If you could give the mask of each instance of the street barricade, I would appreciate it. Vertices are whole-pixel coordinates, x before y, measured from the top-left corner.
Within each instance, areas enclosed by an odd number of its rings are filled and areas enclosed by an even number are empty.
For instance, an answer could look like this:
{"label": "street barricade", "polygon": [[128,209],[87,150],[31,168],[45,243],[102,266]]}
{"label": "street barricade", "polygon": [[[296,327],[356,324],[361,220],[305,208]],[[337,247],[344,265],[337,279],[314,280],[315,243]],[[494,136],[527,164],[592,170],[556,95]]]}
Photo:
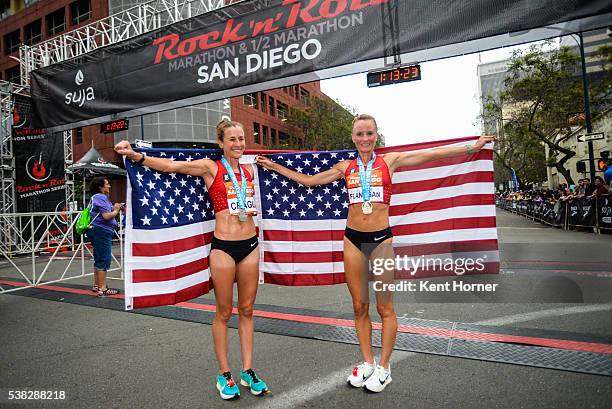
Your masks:
{"label": "street barricade", "polygon": [[531,199],[511,200],[499,197],[496,201],[497,206],[503,209],[555,227],[559,227],[564,229],[581,228],[594,228],[598,233],[612,231],[612,195],[603,195],[593,198],[587,198],[573,199],[565,201],[558,201],[553,204],[542,201],[536,201]]}
{"label": "street barricade", "polygon": [[[0,214],[0,260],[6,261],[8,265],[0,279],[0,294],[16,291],[26,288],[49,284],[92,275],[91,261],[92,253],[90,248],[86,245],[85,236],[74,233],[78,212],[48,212],[46,213],[26,213]],[[119,275],[107,275],[108,279],[123,279],[123,223],[120,219],[119,230],[115,232],[115,241],[118,245],[119,256],[112,255],[112,266],[108,271]]]}
{"label": "street barricade", "polygon": [[606,231],[612,231],[612,195],[608,195],[604,196],[598,196],[596,204],[596,213],[598,229]]}

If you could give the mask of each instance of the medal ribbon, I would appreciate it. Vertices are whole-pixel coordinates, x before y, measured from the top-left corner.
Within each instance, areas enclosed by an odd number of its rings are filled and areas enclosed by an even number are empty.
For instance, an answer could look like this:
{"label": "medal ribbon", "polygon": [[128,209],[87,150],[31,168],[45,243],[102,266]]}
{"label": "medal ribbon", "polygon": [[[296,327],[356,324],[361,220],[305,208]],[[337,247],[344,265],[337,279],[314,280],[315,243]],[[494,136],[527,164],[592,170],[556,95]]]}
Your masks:
{"label": "medal ribbon", "polygon": [[369,202],[371,194],[371,178],[373,163],[376,158],[375,152],[372,152],[372,157],[365,168],[360,156],[358,154],[357,159],[359,170],[360,181],[363,199],[364,202]]}
{"label": "medal ribbon", "polygon": [[239,209],[246,209],[246,201],[247,183],[245,175],[241,166],[239,164],[239,168],[242,182],[242,186],[240,187],[234,172],[227,160],[222,156],[221,162],[225,168],[230,178],[236,192],[238,204]]}

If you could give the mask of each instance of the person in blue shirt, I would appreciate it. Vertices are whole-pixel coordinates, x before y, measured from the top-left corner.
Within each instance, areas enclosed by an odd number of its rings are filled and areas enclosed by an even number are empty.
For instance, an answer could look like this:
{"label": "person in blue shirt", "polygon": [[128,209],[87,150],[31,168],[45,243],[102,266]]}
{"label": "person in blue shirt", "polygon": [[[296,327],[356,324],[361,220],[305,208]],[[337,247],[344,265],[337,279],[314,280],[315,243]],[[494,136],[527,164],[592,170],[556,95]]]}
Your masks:
{"label": "person in blue shirt", "polygon": [[91,210],[92,222],[87,234],[90,239],[93,246],[94,260],[94,284],[91,291],[97,292],[99,296],[116,295],[120,291],[107,287],[106,278],[107,272],[110,267],[112,258],[112,240],[117,223],[115,218],[121,210],[123,204],[119,203],[112,204],[108,197],[111,185],[106,177],[95,177],[90,184],[91,202]]}
{"label": "person in blue shirt", "polygon": [[608,162],[608,164],[607,168],[604,173],[604,178],[606,183],[611,187],[612,187],[612,163]]}

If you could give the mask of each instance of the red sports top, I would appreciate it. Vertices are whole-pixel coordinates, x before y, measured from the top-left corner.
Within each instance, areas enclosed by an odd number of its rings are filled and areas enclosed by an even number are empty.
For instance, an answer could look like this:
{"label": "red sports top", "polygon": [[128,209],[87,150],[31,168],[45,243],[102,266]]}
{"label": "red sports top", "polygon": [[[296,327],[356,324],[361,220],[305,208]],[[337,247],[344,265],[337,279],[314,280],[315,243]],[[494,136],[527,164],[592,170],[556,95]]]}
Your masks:
{"label": "red sports top", "polygon": [[[377,155],[372,165],[371,184],[371,193],[370,202],[380,202],[386,204],[390,204],[391,192],[391,179],[388,167],[382,157]],[[350,205],[364,202],[363,201],[359,171],[357,158],[351,161],[345,172],[345,181],[348,192]]]}
{"label": "red sports top", "polygon": [[[215,178],[208,191],[212,202],[215,213],[219,212],[226,209],[230,209],[230,214],[239,214],[238,202],[234,186],[226,169],[220,161],[216,161],[217,167],[217,172]],[[252,180],[252,176],[244,165],[240,165],[244,173],[247,180],[247,189],[246,208],[247,214],[257,214],[253,197],[254,193],[254,186]],[[240,173],[235,174],[240,187],[242,187],[242,181]]]}

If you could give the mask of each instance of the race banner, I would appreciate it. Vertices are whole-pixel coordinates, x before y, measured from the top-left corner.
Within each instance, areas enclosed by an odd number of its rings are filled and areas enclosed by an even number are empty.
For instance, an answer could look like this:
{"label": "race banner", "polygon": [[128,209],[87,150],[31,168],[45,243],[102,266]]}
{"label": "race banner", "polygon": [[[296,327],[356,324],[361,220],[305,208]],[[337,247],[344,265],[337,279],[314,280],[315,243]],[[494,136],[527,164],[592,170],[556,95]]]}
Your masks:
{"label": "race banner", "polygon": [[19,95],[14,95],[13,124],[12,128],[13,150],[15,158],[15,185],[16,209],[18,213],[35,212],[52,212],[64,210],[66,197],[63,143],[63,139],[56,137],[42,129],[32,127],[33,115],[31,104],[31,98]]}
{"label": "race banner", "polygon": [[[221,99],[251,92],[332,77],[339,74],[331,69],[368,61],[381,61],[390,45],[403,54],[444,47],[449,49],[434,56],[438,58],[483,50],[472,44],[474,40],[499,36],[511,41],[506,33],[526,31],[549,25],[612,13],[612,3],[604,0],[557,0],[553,2],[541,0],[492,3],[488,0],[406,1],[378,0],[254,0],[236,3],[219,10],[194,17],[120,43],[99,49],[82,57],[36,70],[31,73],[31,85],[35,111],[42,127],[58,130],[103,121],[115,114],[127,117]],[[388,29],[390,12],[397,18],[392,30]],[[560,34],[549,29],[548,37]],[[463,43],[461,51],[452,44]]]}

